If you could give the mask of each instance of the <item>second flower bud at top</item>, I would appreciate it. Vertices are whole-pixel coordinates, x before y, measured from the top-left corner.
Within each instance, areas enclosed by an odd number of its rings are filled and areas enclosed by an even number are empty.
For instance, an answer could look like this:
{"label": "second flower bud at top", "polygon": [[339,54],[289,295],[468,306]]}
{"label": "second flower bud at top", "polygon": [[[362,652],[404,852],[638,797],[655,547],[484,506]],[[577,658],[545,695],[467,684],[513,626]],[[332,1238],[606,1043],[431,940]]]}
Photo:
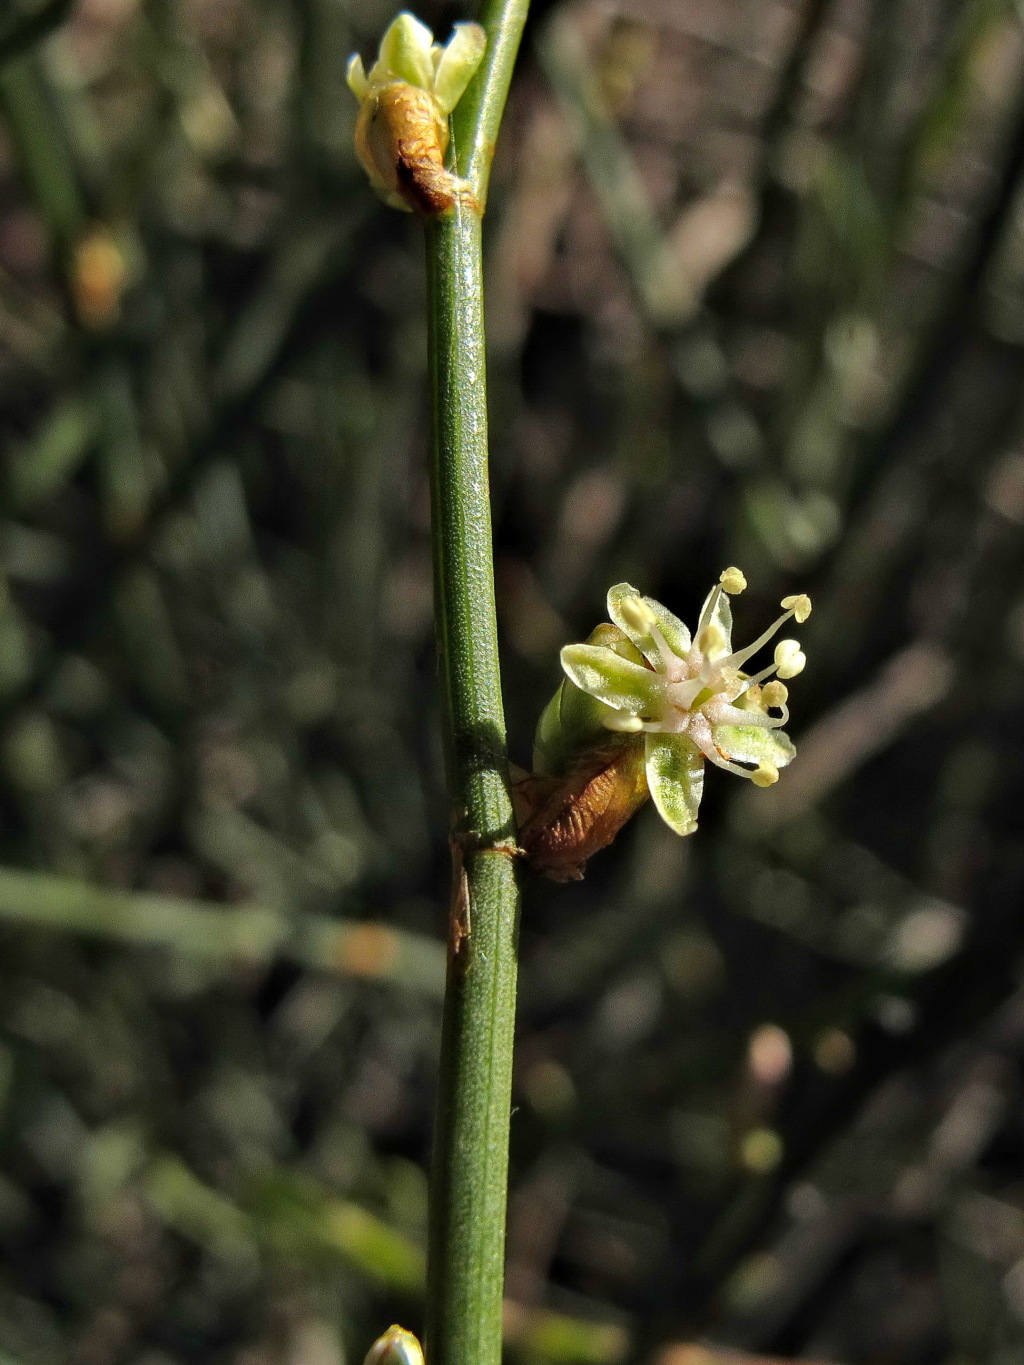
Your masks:
{"label": "second flower bud at top", "polygon": [[364,1365],[425,1365],[422,1346],[414,1334],[396,1325],[392,1325],[371,1346],[364,1360]]}
{"label": "second flower bud at top", "polygon": [[461,202],[473,208],[477,207],[469,185],[444,166],[449,137],[448,120],[481,62],[487,45],[484,30],[476,23],[457,23],[447,44],[437,44],[430,29],[409,12],[400,12],[384,34],[376,61],[367,74],[360,54],[353,54],[347,66],[347,83],[361,104],[355,132],[356,152],[374,188],[389,205],[431,216],[449,211]]}

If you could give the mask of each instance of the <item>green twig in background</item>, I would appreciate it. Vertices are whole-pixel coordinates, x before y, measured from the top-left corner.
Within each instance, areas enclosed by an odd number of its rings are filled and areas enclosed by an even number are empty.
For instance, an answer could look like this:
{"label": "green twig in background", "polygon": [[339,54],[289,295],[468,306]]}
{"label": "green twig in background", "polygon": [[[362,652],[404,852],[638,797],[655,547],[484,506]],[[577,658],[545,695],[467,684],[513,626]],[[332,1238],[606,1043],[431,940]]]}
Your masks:
{"label": "green twig in background", "polygon": [[[455,215],[432,220],[427,227],[428,301],[433,419],[432,448],[432,514],[437,632],[445,699],[445,727],[452,823],[454,883],[431,1195],[426,1342],[430,1365],[498,1365],[501,1355],[507,1171],[516,980],[515,946],[518,899],[513,855],[515,834],[509,789],[495,616],[487,454],[487,427],[480,218],[464,206]],[[454,140],[460,151],[457,168],[484,202],[492,152],[528,4],[520,0],[484,6],[489,55],[457,112]]]}
{"label": "green twig in background", "polygon": [[434,997],[440,995],[443,977],[439,945],[426,937],[377,923],[342,921],[319,915],[296,915],[253,904],[221,906],[163,894],[136,893],[95,886],[68,877],[0,868],[0,925],[15,924],[94,936],[143,947],[163,948],[202,960],[229,964],[268,963],[279,958],[313,969],[392,984]]}
{"label": "green twig in background", "polygon": [[74,0],[49,0],[45,4],[24,14],[17,12],[0,27],[0,63],[20,55],[46,37],[68,17],[73,7]]}

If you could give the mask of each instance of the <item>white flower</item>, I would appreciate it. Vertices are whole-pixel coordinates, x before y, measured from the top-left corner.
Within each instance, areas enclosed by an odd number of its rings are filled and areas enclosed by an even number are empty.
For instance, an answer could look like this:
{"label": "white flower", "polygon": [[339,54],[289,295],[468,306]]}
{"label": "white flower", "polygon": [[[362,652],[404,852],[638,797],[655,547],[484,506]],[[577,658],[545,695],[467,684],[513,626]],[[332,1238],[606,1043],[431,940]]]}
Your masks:
{"label": "white flower", "polygon": [[732,650],[730,596],[747,586],[740,570],[730,567],[706,599],[692,640],[687,628],[663,606],[623,582],[608,592],[608,611],[618,631],[604,642],[569,645],[561,651],[562,668],[573,685],[604,705],[599,717],[605,729],[644,737],[647,784],[660,814],[677,833],[688,834],[696,828],[705,760],[761,786],[772,785],[796,752],[781,728],[788,720],[787,689],[779,679],[797,676],[807,661],[796,640],[784,639],[776,646],[773,663],[751,677],[742,670],[749,659],[769,642],[790,618],[803,623],[811,612],[811,600],[802,594],[783,599],[781,617],[747,648]]}

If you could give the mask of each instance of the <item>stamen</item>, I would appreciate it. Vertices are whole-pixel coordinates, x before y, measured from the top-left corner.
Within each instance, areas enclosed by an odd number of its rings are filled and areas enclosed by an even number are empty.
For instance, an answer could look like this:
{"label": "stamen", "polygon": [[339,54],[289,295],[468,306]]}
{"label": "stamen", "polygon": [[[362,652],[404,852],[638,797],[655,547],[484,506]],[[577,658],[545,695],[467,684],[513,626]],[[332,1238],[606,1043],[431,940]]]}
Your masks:
{"label": "stamen", "polygon": [[712,620],[704,629],[699,638],[699,647],[707,660],[717,659],[721,658],[721,650],[727,646],[727,638],[718,621]]}
{"label": "stamen", "polygon": [[762,700],[767,707],[776,708],[785,706],[788,699],[788,690],[782,682],[774,681],[767,684],[762,691]]}
{"label": "stamen", "polygon": [[774,765],[762,759],[757,769],[749,775],[751,781],[757,786],[763,788],[773,785],[779,780],[779,771]]}
{"label": "stamen", "polygon": [[776,646],[774,657],[780,679],[790,679],[802,672],[806,664],[806,656],[800,648],[799,642],[793,639],[785,639]]}
{"label": "stamen", "polygon": [[689,711],[700,693],[706,689],[706,683],[700,676],[696,678],[672,684],[668,687],[667,692],[669,699],[674,706],[682,710]]}
{"label": "stamen", "polygon": [[747,586],[747,582],[741,570],[733,566],[723,571],[720,577],[720,581],[723,591],[731,595],[737,595],[743,592]]}
{"label": "stamen", "polygon": [[763,647],[794,614],[793,610],[788,610],[752,644],[741,650],[734,652],[719,662],[719,664],[738,668]]}
{"label": "stamen", "polygon": [[731,725],[764,728],[778,728],[785,722],[781,719],[776,718],[759,711],[745,710],[730,704],[724,700],[716,699],[709,703],[707,711],[713,725]]}
{"label": "stamen", "polygon": [[656,617],[654,612],[642,598],[638,596],[624,598],[619,604],[619,611],[626,624],[640,636],[648,636],[652,626],[656,625]]}
{"label": "stamen", "polygon": [[705,720],[703,724],[692,723],[689,732],[690,736],[707,759],[720,768],[735,775],[747,778],[751,777],[750,771],[733,762],[726,757],[714,742],[710,725]]}
{"label": "stamen", "polygon": [[685,676],[685,663],[671,648],[656,622],[650,626],[649,634],[659,651],[666,676],[669,682],[677,682]]}
{"label": "stamen", "polygon": [[656,614],[643,598],[637,596],[623,599],[619,604],[619,611],[626,625],[642,638],[647,637],[657,647],[665,672],[671,682],[683,677],[682,662],[671,648],[659,627]]}
{"label": "stamen", "polygon": [[777,665],[773,664],[762,670],[748,679],[744,679],[742,690],[734,694],[733,700],[738,700],[739,697],[746,694],[752,688],[759,685],[772,676],[777,672]]}
{"label": "stamen", "polygon": [[723,586],[718,583],[709,597],[698,623],[693,639],[698,643],[702,640],[705,630],[713,619],[718,603],[723,591]]}
{"label": "stamen", "polygon": [[811,614],[812,606],[810,598],[805,594],[799,594],[785,597],[780,604],[785,609],[791,609],[798,623],[803,624]]}

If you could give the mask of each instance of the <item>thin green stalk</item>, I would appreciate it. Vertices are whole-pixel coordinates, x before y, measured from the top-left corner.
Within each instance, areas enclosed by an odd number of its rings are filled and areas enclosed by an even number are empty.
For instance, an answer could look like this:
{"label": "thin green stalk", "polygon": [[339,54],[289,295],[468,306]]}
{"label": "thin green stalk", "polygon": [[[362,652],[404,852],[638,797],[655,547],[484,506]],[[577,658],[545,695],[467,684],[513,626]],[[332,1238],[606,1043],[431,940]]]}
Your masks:
{"label": "thin green stalk", "polygon": [[529,7],[529,0],[484,0],[480,17],[488,39],[484,60],[456,109],[452,121],[452,139],[456,152],[459,173],[471,183],[482,210],[486,202],[492,160],[518,50]]}
{"label": "thin green stalk", "polygon": [[[431,1194],[426,1339],[429,1365],[500,1365],[513,1035],[515,1014],[518,895],[514,862],[515,830],[509,787],[495,615],[488,475],[486,391],[480,217],[463,207],[455,215],[431,221],[427,229],[428,312],[433,415],[432,446],[432,516],[437,631],[443,684],[454,876]],[[484,7],[489,52],[482,72],[460,104],[453,136],[460,173],[471,181],[481,204],[485,197],[492,153],[527,7],[522,1],[499,2]]]}

